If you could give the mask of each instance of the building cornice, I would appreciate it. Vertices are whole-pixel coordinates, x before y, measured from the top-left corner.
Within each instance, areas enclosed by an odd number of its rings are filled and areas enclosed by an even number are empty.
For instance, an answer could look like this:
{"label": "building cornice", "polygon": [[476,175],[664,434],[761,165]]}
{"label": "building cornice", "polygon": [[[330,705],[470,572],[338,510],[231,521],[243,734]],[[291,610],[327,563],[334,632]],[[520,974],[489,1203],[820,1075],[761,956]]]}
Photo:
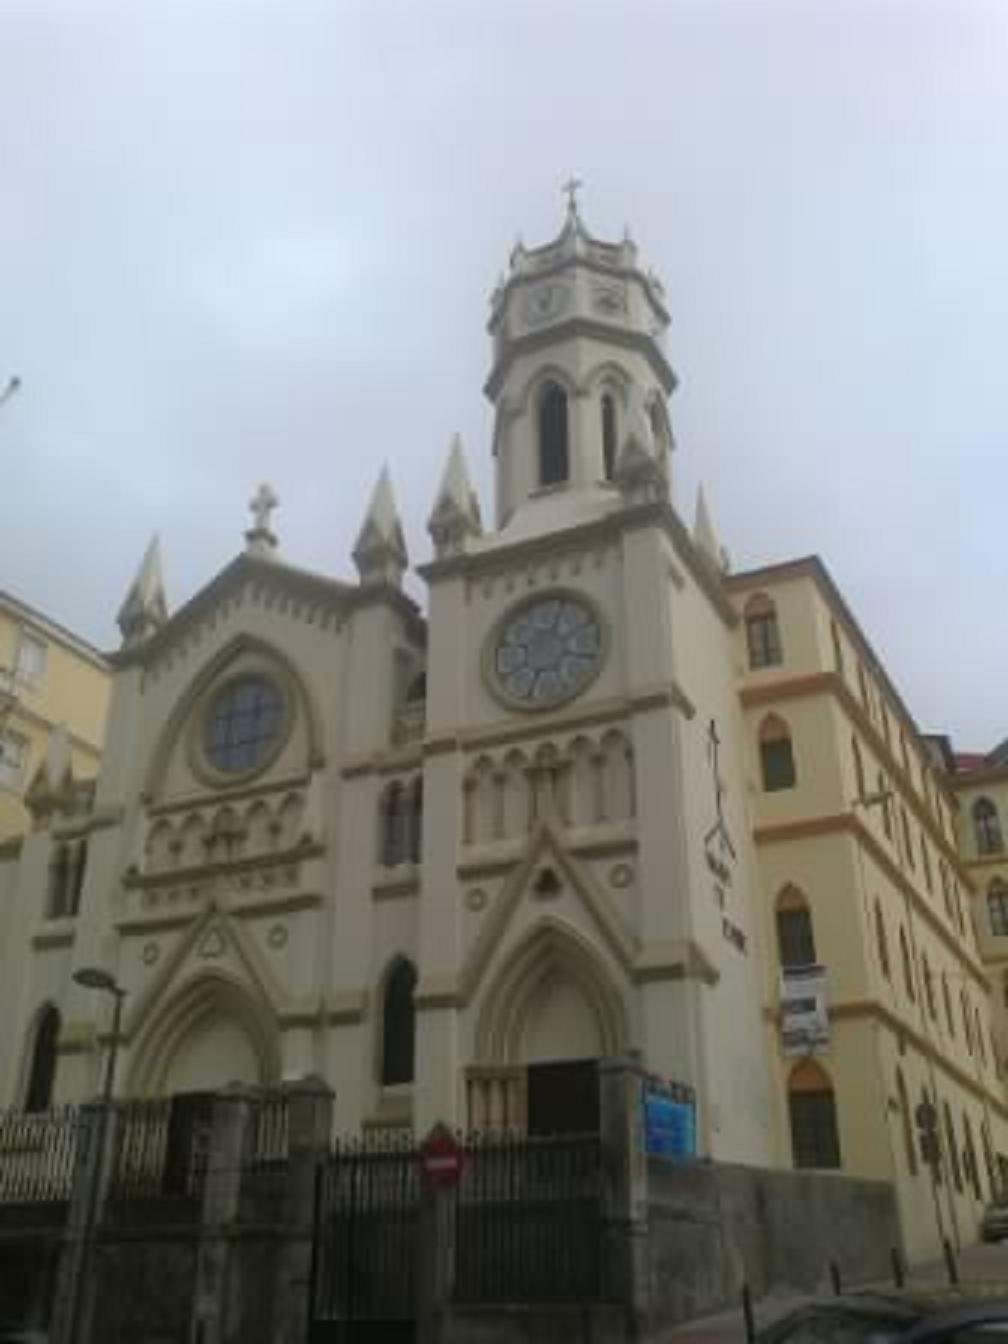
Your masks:
{"label": "building cornice", "polygon": [[541,329],[505,339],[484,386],[484,393],[491,402],[495,401],[511,368],[520,357],[553,347],[564,340],[593,339],[610,346],[633,350],[642,355],[651,366],[665,395],[670,397],[677,384],[675,374],[653,337],[644,332],[614,326],[589,317],[574,315]]}
{"label": "building cornice", "polygon": [[1008,764],[998,766],[982,766],[972,769],[964,770],[948,777],[949,786],[957,793],[961,791],[1001,784],[1008,784]]}
{"label": "building cornice", "polygon": [[0,591],[0,610],[17,622],[30,627],[48,640],[59,644],[99,670],[108,673],[110,669],[108,659],[99,649],[69,629],[8,592]]}
{"label": "building cornice", "polygon": [[936,847],[949,863],[956,875],[971,892],[974,888],[964,860],[924,803],[903,765],[841,677],[836,672],[826,671],[789,678],[771,680],[760,684],[743,687],[739,694],[744,707],[757,707],[825,694],[833,696],[841,705],[883,763],[890,778],[900,786],[901,796],[909,805],[919,823],[926,829]]}
{"label": "building cornice", "polygon": [[[755,588],[771,586],[775,583],[806,579],[813,580],[830,610],[837,616],[866,666],[881,683],[917,742],[919,753],[925,762],[929,761],[929,754],[924,735],[826,566],[818,555],[810,555],[728,575],[725,581],[728,591],[739,593]],[[931,767],[932,780],[953,810],[958,810],[958,800],[954,797],[950,777]]]}
{"label": "building cornice", "polygon": [[739,624],[739,616],[725,588],[725,576],[696,547],[688,530],[668,499],[630,505],[557,532],[545,532],[510,542],[503,539],[503,533],[493,534],[493,544],[428,562],[416,568],[418,574],[429,584],[445,579],[461,577],[476,579],[506,568],[513,568],[523,561],[544,558],[554,559],[565,550],[577,547],[587,548],[600,543],[619,540],[624,533],[655,526],[666,534],[678,558],[704,593],[726,626],[733,628]]}
{"label": "building cornice", "polygon": [[825,836],[847,835],[860,840],[889,878],[909,899],[914,909],[945,946],[972,974],[980,991],[987,997],[990,993],[990,986],[984,966],[959,940],[934,910],[931,904],[905,875],[863,821],[851,812],[817,816],[796,821],[754,827],[753,835],[756,845],[778,844]]}

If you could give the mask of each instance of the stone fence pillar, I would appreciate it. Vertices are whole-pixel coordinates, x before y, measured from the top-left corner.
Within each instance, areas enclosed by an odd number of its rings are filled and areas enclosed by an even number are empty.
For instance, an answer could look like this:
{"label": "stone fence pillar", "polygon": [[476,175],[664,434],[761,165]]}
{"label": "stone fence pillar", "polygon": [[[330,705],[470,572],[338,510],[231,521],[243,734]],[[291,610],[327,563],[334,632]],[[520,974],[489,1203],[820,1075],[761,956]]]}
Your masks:
{"label": "stone fence pillar", "polygon": [[314,1237],[315,1193],[317,1174],[330,1155],[334,1093],[321,1078],[311,1076],[286,1085],[283,1090],[287,1098],[289,1160],[284,1198],[283,1235],[278,1268],[275,1331],[275,1344],[302,1344],[307,1336],[312,1252]]}
{"label": "stone fence pillar", "polygon": [[102,1218],[116,1151],[120,1116],[116,1105],[96,1100],[81,1105],[75,1164],[49,1326],[49,1337],[53,1344],[82,1344],[90,1339],[94,1296],[94,1243]]}
{"label": "stone fence pillar", "polygon": [[649,1316],[648,1211],[648,1171],[645,1147],[642,1097],[644,1072],[637,1060],[629,1057],[615,1057],[600,1061],[600,1132],[603,1181],[602,1200],[602,1267],[605,1296],[622,1302],[627,1309],[629,1339],[644,1338]]}
{"label": "stone fence pillar", "polygon": [[202,1344],[221,1344],[228,1336],[230,1268],[234,1242],[233,1231],[238,1215],[243,1172],[251,1146],[255,1093],[239,1085],[234,1085],[214,1097],[203,1196],[200,1234],[197,1255],[190,1338]]}

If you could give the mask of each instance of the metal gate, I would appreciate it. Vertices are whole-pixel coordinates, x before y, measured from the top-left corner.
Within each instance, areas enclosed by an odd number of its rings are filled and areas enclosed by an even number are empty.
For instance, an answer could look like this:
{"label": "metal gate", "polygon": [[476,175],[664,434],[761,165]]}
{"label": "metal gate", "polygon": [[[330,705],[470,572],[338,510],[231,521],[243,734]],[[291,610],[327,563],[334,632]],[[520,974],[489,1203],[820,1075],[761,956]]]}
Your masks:
{"label": "metal gate", "polygon": [[412,1143],[388,1144],[361,1141],[338,1145],[332,1157],[319,1170],[316,1189],[316,1221],[311,1282],[312,1319],[310,1344],[412,1344],[415,1337],[416,1250],[420,1192],[419,1156]]}

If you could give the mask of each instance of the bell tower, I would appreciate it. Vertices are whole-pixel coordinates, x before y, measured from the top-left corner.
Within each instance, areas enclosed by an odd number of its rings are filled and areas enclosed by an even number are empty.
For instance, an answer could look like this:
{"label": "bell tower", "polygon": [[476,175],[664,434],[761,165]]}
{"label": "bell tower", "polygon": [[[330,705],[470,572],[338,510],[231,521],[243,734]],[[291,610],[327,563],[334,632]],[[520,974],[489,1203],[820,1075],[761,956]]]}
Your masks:
{"label": "bell tower", "polygon": [[512,251],[508,274],[500,280],[491,301],[492,366],[484,390],[495,408],[496,523],[502,530],[521,517],[530,531],[537,526],[527,505],[542,516],[542,526],[556,526],[557,511],[540,506],[543,496],[565,495],[563,516],[589,515],[616,501],[621,453],[633,425],[639,452],[641,436],[667,482],[668,460],[673,444],[666,403],[677,382],[661,346],[669,318],[660,281],[639,266],[636,244],[627,236],[617,244],[593,239],[581,220],[576,195],[579,182],[567,183],[568,205],[561,233],[549,244],[528,250],[519,242]]}

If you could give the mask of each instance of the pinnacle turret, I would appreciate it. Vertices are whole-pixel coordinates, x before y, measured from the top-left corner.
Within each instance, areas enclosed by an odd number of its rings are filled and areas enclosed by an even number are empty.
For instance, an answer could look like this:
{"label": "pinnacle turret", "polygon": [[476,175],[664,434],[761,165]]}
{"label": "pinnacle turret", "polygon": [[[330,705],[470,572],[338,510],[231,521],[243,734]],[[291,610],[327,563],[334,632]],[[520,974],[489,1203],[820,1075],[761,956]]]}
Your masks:
{"label": "pinnacle turret", "polygon": [[373,492],[369,506],[352,554],[360,576],[361,583],[365,585],[387,583],[399,586],[408,563],[408,556],[399,515],[387,467],[383,467]]}
{"label": "pinnacle turret", "polygon": [[482,527],[478,498],[472,486],[460,434],[456,433],[452,439],[447,460],[428,525],[428,530],[434,542],[436,554],[439,558],[465,549],[467,537],[481,535]]}
{"label": "pinnacle turret", "polygon": [[131,648],[145,641],[167,621],[167,607],[162,574],[159,539],[156,533],[150,541],[140,566],[118,614],[117,621],[123,637],[122,648]]}

